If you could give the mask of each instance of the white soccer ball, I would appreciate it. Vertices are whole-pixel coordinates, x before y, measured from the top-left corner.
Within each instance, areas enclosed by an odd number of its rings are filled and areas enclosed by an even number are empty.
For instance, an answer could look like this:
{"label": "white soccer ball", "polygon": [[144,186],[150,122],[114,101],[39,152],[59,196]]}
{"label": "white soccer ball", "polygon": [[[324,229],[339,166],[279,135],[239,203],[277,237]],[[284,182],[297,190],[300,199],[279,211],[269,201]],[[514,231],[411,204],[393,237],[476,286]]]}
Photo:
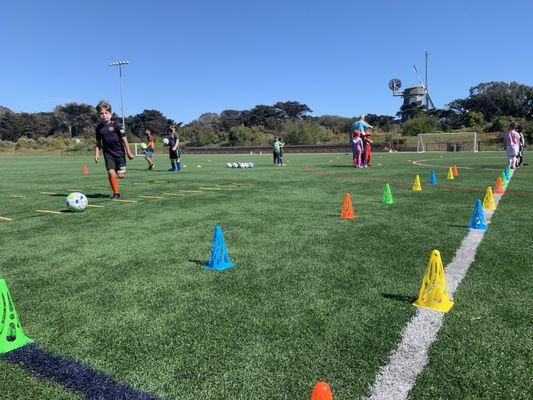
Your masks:
{"label": "white soccer ball", "polygon": [[80,212],[84,211],[87,207],[88,205],[88,201],[87,197],[83,194],[78,192],[73,192],[67,196],[66,201],[67,209],[74,212]]}
{"label": "white soccer ball", "polygon": [[249,168],[249,164],[246,162],[244,163],[243,164],[243,168]]}
{"label": "white soccer ball", "polygon": [[163,144],[166,146],[170,145],[169,144],[169,140],[168,138],[164,138],[163,140]]}
{"label": "white soccer ball", "polygon": [[232,168],[232,163],[228,163],[225,165],[229,168]]}
{"label": "white soccer ball", "polygon": [[238,168],[238,164],[234,162],[232,165],[233,168]]}
{"label": "white soccer ball", "polygon": [[250,168],[253,168],[254,167],[254,163],[253,162],[249,162],[251,163],[248,163]]}

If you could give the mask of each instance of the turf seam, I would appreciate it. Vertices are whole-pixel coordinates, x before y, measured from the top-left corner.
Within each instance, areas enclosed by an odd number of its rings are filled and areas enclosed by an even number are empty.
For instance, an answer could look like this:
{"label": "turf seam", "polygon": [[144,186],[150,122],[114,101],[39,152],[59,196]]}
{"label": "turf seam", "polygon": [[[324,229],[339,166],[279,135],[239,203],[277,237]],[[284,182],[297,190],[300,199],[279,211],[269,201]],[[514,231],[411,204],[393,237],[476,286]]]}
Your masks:
{"label": "turf seam", "polygon": [[[368,400],[399,400],[406,399],[409,393],[414,386],[417,377],[424,369],[429,362],[428,351],[431,345],[436,339],[439,331],[443,324],[444,314],[436,311],[422,308],[417,308],[416,314],[410,320],[402,331],[401,340],[397,347],[390,355],[387,364],[381,367],[370,390],[370,396],[362,398]],[[487,231],[475,230],[470,230],[463,240],[452,261],[447,266],[445,270],[448,291],[451,298],[467,273],[470,266],[474,261],[478,247]],[[494,211],[484,210],[487,223],[490,223]],[[498,205],[501,195],[494,195],[494,201],[496,206]]]}

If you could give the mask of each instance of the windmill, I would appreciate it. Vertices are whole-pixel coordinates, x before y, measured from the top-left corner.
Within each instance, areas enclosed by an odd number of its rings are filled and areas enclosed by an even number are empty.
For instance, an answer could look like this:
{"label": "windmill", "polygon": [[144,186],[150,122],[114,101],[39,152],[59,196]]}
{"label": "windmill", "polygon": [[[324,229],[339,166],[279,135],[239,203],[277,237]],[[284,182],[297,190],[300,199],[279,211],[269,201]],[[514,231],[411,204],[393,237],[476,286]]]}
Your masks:
{"label": "windmill", "polygon": [[[388,84],[389,88],[393,92],[393,96],[399,96],[403,97],[404,101],[402,106],[402,110],[421,107],[424,99],[426,111],[429,111],[430,108],[436,108],[430,95],[428,89],[427,79],[428,77],[428,53],[426,50],[425,57],[426,55],[425,72],[425,85],[422,81],[415,64],[413,67],[419,83],[406,88],[402,91],[400,91],[401,83],[400,79],[396,78],[391,79]],[[402,122],[409,118],[409,114],[402,113]]]}

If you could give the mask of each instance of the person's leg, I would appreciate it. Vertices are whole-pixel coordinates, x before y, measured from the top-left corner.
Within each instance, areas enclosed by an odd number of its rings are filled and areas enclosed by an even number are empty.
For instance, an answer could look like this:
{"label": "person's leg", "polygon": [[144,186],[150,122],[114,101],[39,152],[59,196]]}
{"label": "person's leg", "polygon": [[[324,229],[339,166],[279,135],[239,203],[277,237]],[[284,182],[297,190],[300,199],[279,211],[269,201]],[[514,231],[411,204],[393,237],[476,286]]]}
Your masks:
{"label": "person's leg", "polygon": [[177,159],[176,163],[177,171],[180,172],[181,172],[182,167],[181,162],[181,153],[179,147],[177,150]]}
{"label": "person's leg", "polygon": [[369,167],[371,162],[371,148],[369,145],[366,152],[366,158],[365,162],[367,167]]}
{"label": "person's leg", "polygon": [[109,171],[108,169],[108,180],[112,189],[113,193],[113,197],[117,197],[120,196],[119,188],[116,171],[114,169],[110,169]]}
{"label": "person's leg", "polygon": [[277,154],[274,150],[273,152],[273,164],[276,165],[277,165]]}

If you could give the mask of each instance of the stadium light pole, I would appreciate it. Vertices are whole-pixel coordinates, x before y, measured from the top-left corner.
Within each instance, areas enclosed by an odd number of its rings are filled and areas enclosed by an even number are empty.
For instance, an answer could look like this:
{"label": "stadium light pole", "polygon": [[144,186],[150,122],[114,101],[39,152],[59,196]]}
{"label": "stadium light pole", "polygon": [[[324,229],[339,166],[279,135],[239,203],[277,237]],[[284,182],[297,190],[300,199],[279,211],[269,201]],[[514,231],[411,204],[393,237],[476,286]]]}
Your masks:
{"label": "stadium light pole", "polygon": [[125,65],[129,64],[129,61],[125,60],[127,61],[120,61],[114,62],[109,64],[110,67],[114,67],[118,66],[119,70],[120,83],[121,99],[121,103],[122,123],[123,129],[125,129],[124,107],[123,87],[122,76],[122,66]]}

